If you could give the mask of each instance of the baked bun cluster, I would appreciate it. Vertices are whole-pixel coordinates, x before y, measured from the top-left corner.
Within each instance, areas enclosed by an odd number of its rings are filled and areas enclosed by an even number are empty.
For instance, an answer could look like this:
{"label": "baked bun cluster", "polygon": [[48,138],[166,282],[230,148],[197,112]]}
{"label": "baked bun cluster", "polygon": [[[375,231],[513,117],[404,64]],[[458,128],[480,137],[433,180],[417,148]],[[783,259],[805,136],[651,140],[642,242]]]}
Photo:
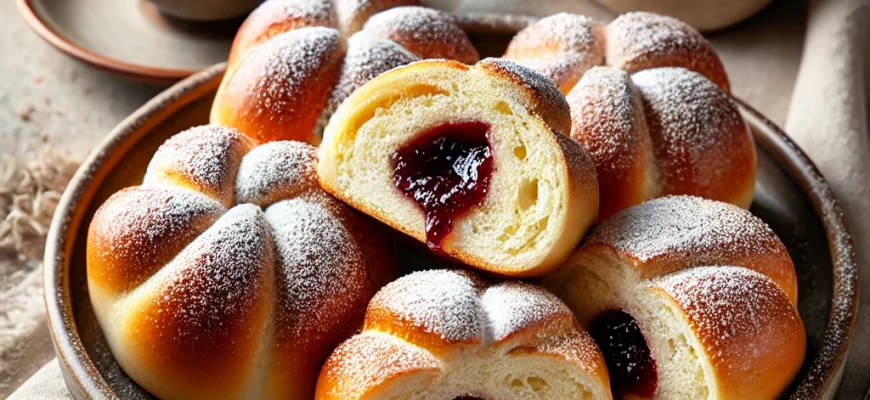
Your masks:
{"label": "baked bun cluster", "polygon": [[504,57],[537,69],[553,79],[566,97],[571,108],[571,136],[584,145],[596,164],[601,194],[600,221],[628,207],[658,196],[681,194],[699,196],[747,207],[752,201],[757,160],[751,133],[730,96],[728,79],[722,63],[709,43],[690,26],[674,18],[643,12],[633,12],[621,16],[607,25],[580,15],[560,14],[546,18],[520,32],[510,44]]}
{"label": "baked bun cluster", "polygon": [[333,352],[322,369],[317,389],[317,400],[388,399],[424,400],[429,399],[610,399],[607,371],[602,357],[591,338],[579,325],[569,309],[552,294],[537,286],[520,282],[489,283],[469,272],[433,270],[410,274],[385,286],[369,304],[362,332],[343,343]]}
{"label": "baked bun cluster", "polygon": [[[698,33],[676,20],[644,13],[626,14],[608,25],[568,13],[547,18],[518,34],[508,49],[507,58],[481,60],[452,17],[405,0],[269,0],[252,13],[239,32],[208,125],[189,129],[169,139],[153,155],[142,184],[113,194],[95,213],[87,235],[88,288],[94,312],[116,361],[133,380],[159,398],[368,399],[774,399],[784,391],[803,363],[806,337],[796,308],[797,286],[794,267],[783,244],[763,222],[738,206],[751,203],[756,161],[752,139],[728,93],[728,81],[718,57]],[[398,279],[392,235],[376,220],[491,277],[535,277],[542,286],[516,281],[494,282],[460,269],[416,272]],[[596,220],[603,221],[581,242]]]}
{"label": "baked bun cluster", "polygon": [[219,398],[310,399],[313,395],[319,367],[336,345],[353,333],[361,320],[369,300],[382,285],[395,278],[392,239],[376,224],[320,190],[315,178],[315,148],[299,142],[275,142],[259,146],[236,130],[215,126],[202,126],[177,134],[160,147],[150,163],[142,185],[122,190],[110,197],[97,211],[90,225],[87,242],[87,273],[90,298],[98,321],[115,359],[129,376],[148,391],[163,399]]}
{"label": "baked bun cluster", "polygon": [[598,206],[598,189],[593,163],[581,146],[564,135],[570,127],[569,107],[551,80],[514,62],[487,58],[472,67],[453,61],[435,60],[421,61],[388,72],[363,85],[340,106],[327,128],[319,150],[318,177],[324,189],[345,202],[392,227],[475,268],[509,276],[538,276],[562,264],[596,218]]}
{"label": "baked bun cluster", "polygon": [[233,44],[226,74],[214,102],[210,122],[240,130],[261,142],[276,140],[296,140],[318,145],[322,131],[334,109],[358,87],[379,74],[395,67],[426,58],[447,58],[471,64],[479,60],[478,54],[452,16],[443,12],[419,6],[420,0],[268,0],[253,12],[240,28]]}
{"label": "baked bun cluster", "polygon": [[599,224],[557,273],[544,278],[543,285],[562,298],[595,339],[605,357],[616,397],[658,398],[771,399],[778,397],[790,383],[802,364],[806,342],[804,329],[797,311],[797,282],[794,267],[785,247],[767,225],[747,211],[729,204],[688,196],[674,196],[652,200],[630,208]]}

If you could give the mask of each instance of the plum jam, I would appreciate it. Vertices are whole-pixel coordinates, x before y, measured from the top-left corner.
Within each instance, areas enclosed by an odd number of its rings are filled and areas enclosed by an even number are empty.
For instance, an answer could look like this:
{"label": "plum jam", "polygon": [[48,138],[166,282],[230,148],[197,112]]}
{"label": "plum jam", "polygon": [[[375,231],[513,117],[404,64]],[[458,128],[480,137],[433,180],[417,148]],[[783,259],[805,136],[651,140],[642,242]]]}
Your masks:
{"label": "plum jam", "polygon": [[452,231],[453,221],[474,206],[482,202],[487,192],[493,169],[493,160],[491,147],[488,139],[490,125],[479,122],[458,122],[442,124],[433,128],[399,150],[392,155],[394,170],[394,183],[406,196],[414,200],[424,212],[426,220],[425,230],[429,248],[440,249],[442,240]]}
{"label": "plum jam", "polygon": [[620,310],[607,310],[597,315],[589,325],[589,332],[601,350],[610,374],[612,394],[615,399],[622,399],[629,395],[633,395],[646,398],[651,398],[655,392],[657,385],[657,368],[645,339],[635,319],[630,315]]}

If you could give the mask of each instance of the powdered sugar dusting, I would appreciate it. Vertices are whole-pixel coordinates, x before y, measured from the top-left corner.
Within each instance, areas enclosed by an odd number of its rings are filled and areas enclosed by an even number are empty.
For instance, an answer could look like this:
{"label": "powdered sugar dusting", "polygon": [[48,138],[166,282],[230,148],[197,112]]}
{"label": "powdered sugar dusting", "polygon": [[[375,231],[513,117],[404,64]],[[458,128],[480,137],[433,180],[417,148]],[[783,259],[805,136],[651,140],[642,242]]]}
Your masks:
{"label": "powdered sugar dusting", "polygon": [[173,274],[163,277],[159,291],[152,296],[157,313],[147,312],[145,318],[153,318],[150,322],[157,336],[175,343],[173,347],[177,346],[185,349],[182,354],[192,354],[213,352],[228,353],[226,345],[231,344],[233,331],[237,329],[247,330],[244,321],[257,312],[254,308],[262,296],[261,286],[267,283],[273,254],[269,231],[261,210],[251,205],[234,207],[178,256],[163,272],[175,270]]}
{"label": "powdered sugar dusting", "polygon": [[606,365],[597,345],[589,334],[585,331],[577,329],[567,331],[561,335],[546,335],[539,338],[541,342],[537,345],[536,349],[542,353],[558,355],[572,361],[583,369],[590,373],[597,374],[605,370]]}
{"label": "powdered sugar dusting", "polygon": [[[210,371],[224,363],[260,363],[273,370],[283,365],[318,365],[336,345],[359,327],[367,304],[377,288],[373,282],[388,278],[391,244],[370,230],[365,236],[350,230],[371,227],[359,215],[324,192],[316,182],[314,172],[316,160],[313,146],[294,142],[273,142],[254,148],[226,145],[227,140],[209,141],[213,136],[235,131],[200,127],[181,133],[164,145],[162,160],[170,160],[179,171],[194,170],[205,176],[229,179],[229,190],[240,193],[228,210],[179,180],[148,181],[141,187],[127,189],[112,197],[97,214],[92,227],[98,239],[88,252],[111,260],[99,264],[118,276],[88,283],[108,286],[111,293],[130,288],[131,294],[115,301],[135,298],[144,300],[124,318],[134,325],[145,346],[167,349],[158,356],[185,371]],[[241,162],[240,173],[190,167],[205,161],[204,156],[217,166]],[[313,390],[315,376],[293,375]],[[264,343],[275,347],[255,352]],[[120,329],[118,324],[103,329]],[[268,355],[272,362],[259,359]]]}
{"label": "powdered sugar dusting", "polygon": [[427,333],[438,335],[443,339],[452,342],[476,341],[482,339],[482,327],[480,319],[479,288],[480,283],[474,275],[446,270],[434,270],[413,273],[389,284],[376,294],[369,309],[374,307],[386,309],[401,320],[408,321],[413,327],[421,329]]}
{"label": "powdered sugar dusting", "polygon": [[567,97],[571,109],[572,121],[572,137],[580,141],[595,160],[601,174],[601,168],[611,170],[624,170],[633,166],[648,137],[642,103],[639,93],[632,83],[627,73],[623,71],[606,67],[595,67],[588,71]]}
{"label": "powdered sugar dusting", "polygon": [[633,72],[648,68],[670,66],[680,66],[701,73],[724,89],[728,90],[728,80],[721,62],[709,42],[697,31],[686,23],[672,17],[646,12],[630,12],[620,16],[607,26],[607,63],[611,66]]}
{"label": "powdered sugar dusting", "polygon": [[570,107],[553,81],[535,70],[509,60],[492,58],[487,58],[478,63],[478,67],[501,73],[507,72],[518,77],[513,81],[528,90],[532,99],[532,103],[536,108],[537,113],[555,130],[562,134],[567,135],[570,131]]}
{"label": "powdered sugar dusting", "polygon": [[[671,196],[647,201],[641,205],[629,208],[602,222],[587,238],[586,244],[604,244],[614,247],[617,251],[626,253],[642,262],[648,262],[656,258],[690,258],[695,265],[702,264],[713,265],[724,259],[734,259],[763,254],[779,254],[786,258],[785,248],[770,228],[762,220],[745,210],[729,204],[690,196]],[[679,264],[687,262],[683,259]]]}
{"label": "powdered sugar dusting", "polygon": [[509,336],[542,322],[552,321],[555,317],[566,317],[573,320],[573,314],[556,296],[537,286],[517,281],[511,281],[490,285],[470,272],[450,270],[430,270],[414,272],[387,285],[375,296],[369,308],[369,314],[378,313],[384,309],[389,310],[400,325],[402,320],[410,321],[413,329],[420,329],[428,333],[440,334],[441,338],[453,342],[475,341],[483,345],[501,341]]}
{"label": "powdered sugar dusting", "polygon": [[[493,357],[493,362],[510,361],[522,363],[521,357],[526,354],[548,354],[556,356],[553,361],[564,360],[593,374],[602,374],[604,363],[591,337],[582,330],[568,307],[554,295],[538,286],[517,281],[490,284],[469,271],[449,270],[430,270],[412,273],[385,286],[375,297],[369,306],[363,331],[338,347],[328,360],[321,375],[320,389],[334,390],[336,398],[359,398],[370,395],[369,391],[393,378],[429,369],[433,377],[442,370],[460,368],[455,363],[468,361],[464,358],[456,359],[457,355],[469,356],[471,351],[481,358]],[[443,350],[441,341],[417,340],[420,331],[438,335],[448,348]]]}
{"label": "powdered sugar dusting", "polygon": [[330,27],[335,24],[335,13],[332,2],[328,0],[269,0],[262,3],[252,14],[262,19],[274,22],[295,21],[300,21],[300,26],[325,26]]}
{"label": "powdered sugar dusting", "polygon": [[411,6],[393,8],[372,16],[365,25],[363,30],[380,39],[391,40],[402,46],[410,52],[423,59],[452,59],[468,64],[473,64],[479,60],[479,55],[465,33],[459,26],[455,18],[451,15],[441,11],[423,7]]}
{"label": "powdered sugar dusting", "polygon": [[271,205],[266,211],[266,217],[272,228],[277,249],[278,301],[277,327],[279,340],[286,337],[294,342],[294,346],[301,346],[301,342],[322,340],[320,336],[339,330],[347,333],[354,328],[348,321],[361,314],[374,290],[369,284],[368,269],[361,248],[334,213],[342,210],[329,210],[346,206],[337,202],[327,203],[310,202],[302,199],[288,199]]}
{"label": "powdered sugar dusting", "polygon": [[251,147],[251,141],[236,130],[215,125],[206,125],[189,129],[170,138],[158,149],[149,165],[144,181],[145,185],[156,185],[163,184],[187,186],[200,191],[219,200],[225,205],[230,205],[234,201],[232,188],[240,157]]}
{"label": "powdered sugar dusting", "polygon": [[417,6],[421,5],[421,0],[334,0],[336,4],[336,8],[340,21],[343,33],[347,35],[352,35],[361,29],[366,21],[373,15],[391,8],[401,6]]}
{"label": "powdered sugar dusting", "polygon": [[[295,30],[276,36],[254,51],[263,54],[263,65],[256,66],[258,81],[251,89],[254,93],[257,100],[255,116],[260,117],[267,115],[273,119],[294,118],[298,110],[292,109],[295,102],[290,101],[313,87],[324,87],[332,85],[322,73],[327,64],[335,61],[336,55],[342,53],[341,35],[334,29],[319,27],[310,27]],[[311,106],[305,103],[301,106]]]}
{"label": "powdered sugar dusting", "polygon": [[754,156],[751,137],[744,121],[730,97],[705,77],[697,73],[683,68],[669,67],[649,69],[635,73],[631,78],[643,95],[647,121],[661,173],[664,193],[680,194],[691,188],[693,194],[711,198],[719,198],[723,189],[718,183],[722,180],[736,175],[735,180],[742,186],[742,170],[750,168],[754,170]]}
{"label": "powdered sugar dusting", "polygon": [[316,180],[315,169],[316,159],[314,147],[304,143],[292,141],[269,142],[253,149],[242,160],[238,171],[235,188],[237,203],[251,203],[264,207],[279,200],[294,197],[306,192],[320,190]]}
{"label": "powdered sugar dusting", "polygon": [[506,58],[522,63],[543,73],[555,81],[562,91],[567,94],[588,69],[604,63],[604,43],[601,32],[601,24],[585,16],[566,13],[560,13],[540,20],[535,24],[519,32],[511,42],[505,54]]}
{"label": "powdered sugar dusting", "polygon": [[637,57],[650,57],[670,53],[682,48],[695,48],[707,45],[706,41],[696,30],[685,23],[675,18],[648,12],[630,12],[620,16],[610,23],[608,27],[611,46],[618,46],[615,50]]}
{"label": "powdered sugar dusting", "polygon": [[326,379],[319,385],[330,390],[327,394],[339,399],[351,399],[360,398],[371,389],[390,378],[416,371],[428,369],[440,369],[440,361],[429,352],[392,335],[369,331],[356,336],[341,344],[334,352],[325,366],[322,376]]}
{"label": "powdered sugar dusting", "polygon": [[332,115],[341,103],[362,85],[381,74],[397,67],[419,60],[419,58],[394,42],[387,40],[379,40],[364,30],[353,35],[348,42],[348,51],[345,56],[340,79],[333,92],[325,110],[321,115],[317,129],[318,133],[322,133]]}
{"label": "powdered sugar dusting", "polygon": [[95,214],[89,235],[91,248],[96,252],[89,255],[100,260],[101,265],[89,265],[90,273],[111,285],[113,290],[124,292],[138,285],[154,273],[179,252],[184,247],[164,245],[168,243],[184,246],[210,226],[224,211],[220,204],[209,198],[193,191],[175,188],[131,187],[116,193],[105,202]]}
{"label": "powdered sugar dusting", "polygon": [[346,55],[341,78],[333,94],[332,102],[339,104],[351,94],[356,89],[377,76],[394,68],[419,60],[419,58],[394,42],[377,39],[367,32],[363,31],[354,35],[349,41],[349,49]]}
{"label": "powdered sugar dusting", "polygon": [[499,341],[511,334],[552,318],[557,315],[571,315],[570,309],[552,294],[537,286],[520,282],[506,282],[487,288],[481,297],[481,302],[486,318],[486,322],[491,341]]}
{"label": "powdered sugar dusting", "polygon": [[[742,267],[714,266],[685,270],[653,282],[652,285],[665,291],[680,305],[714,365],[725,364],[724,369],[742,374],[765,373],[757,370],[745,370],[741,365],[760,367],[757,360],[766,361],[771,360],[769,352],[785,348],[791,351],[790,343],[797,340],[794,329],[802,329],[798,315],[788,299],[772,280],[757,272]],[[756,345],[762,345],[772,339],[790,344],[757,349]],[[730,365],[735,360],[744,360],[740,365]]]}

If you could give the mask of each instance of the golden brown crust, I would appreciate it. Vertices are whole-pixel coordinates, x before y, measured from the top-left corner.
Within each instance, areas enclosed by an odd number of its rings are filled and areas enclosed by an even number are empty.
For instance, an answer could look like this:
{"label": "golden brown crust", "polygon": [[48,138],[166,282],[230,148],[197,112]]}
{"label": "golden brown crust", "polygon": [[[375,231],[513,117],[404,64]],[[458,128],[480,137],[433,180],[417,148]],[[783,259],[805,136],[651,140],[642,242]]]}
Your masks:
{"label": "golden brown crust", "polygon": [[620,309],[635,318],[658,366],[658,387],[655,398],[694,397],[705,392],[709,398],[736,399],[755,398],[768,399],[777,398],[789,384],[801,366],[805,348],[805,334],[797,309],[797,282],[794,267],[784,246],[765,223],[745,210],[730,204],[690,196],[671,196],[648,201],[627,209],[600,223],[590,234],[560,273],[546,278],[545,286],[557,291],[585,324],[607,310]]}
{"label": "golden brown crust", "polygon": [[744,267],[758,272],[772,279],[793,303],[797,305],[797,280],[793,264],[785,247],[772,230],[761,220],[745,210],[730,204],[688,196],[670,196],[649,201],[621,212],[599,224],[589,235],[578,252],[611,251],[628,260],[630,265],[648,279],[690,268],[707,265],[727,265]]}
{"label": "golden brown crust", "polygon": [[554,80],[563,94],[567,94],[591,67],[604,64],[604,25],[585,16],[565,13],[561,13],[543,19],[521,31],[512,39],[504,55],[505,58],[521,63],[537,70]]}
{"label": "golden brown crust", "polygon": [[663,292],[682,310],[690,328],[702,346],[714,371],[718,399],[776,398],[785,390],[800,367],[804,358],[806,338],[800,316],[790,300],[773,282],[762,275],[746,269],[730,267],[702,267],[671,275],[652,284],[654,288]]}
{"label": "golden brown crust", "polygon": [[608,65],[625,70],[630,73],[657,67],[682,67],[702,74],[729,94],[730,90],[727,74],[721,61],[709,42],[696,30],[687,24],[674,18],[647,12],[632,12],[621,15],[607,26],[607,61]]}
{"label": "golden brown crust", "polygon": [[[554,150],[560,172],[568,185],[559,195],[564,197],[560,203],[565,205],[567,217],[560,216],[555,229],[563,233],[547,246],[546,254],[524,264],[498,263],[463,250],[461,242],[452,242],[449,237],[442,244],[442,251],[460,261],[480,269],[515,277],[538,276],[558,266],[573,249],[596,218],[598,205],[598,184],[592,162],[581,146],[559,131],[569,132],[570,126],[570,113],[566,101],[552,82],[541,74],[511,61],[498,59],[485,59],[471,67],[456,61],[446,60],[423,60],[395,69],[362,86],[347,100],[332,120],[326,141],[320,148],[321,161],[318,168],[318,179],[326,191],[352,206],[419,241],[426,243],[425,233],[419,226],[400,222],[382,208],[373,206],[363,199],[348,195],[339,184],[336,172],[342,156],[340,148],[345,141],[355,137],[360,128],[375,116],[376,112],[404,99],[434,95],[449,95],[451,82],[484,82],[504,99],[516,103],[525,108],[530,117],[528,124],[547,131],[540,139]],[[469,78],[461,77],[463,73],[472,74]],[[506,101],[503,106],[510,107]]]}
{"label": "golden brown crust", "polygon": [[467,271],[445,270],[433,270],[412,273],[385,286],[372,300],[366,313],[363,331],[338,347],[323,366],[318,384],[316,399],[349,399],[366,398],[400,380],[414,377],[422,381],[421,385],[431,385],[442,369],[450,369],[450,363],[462,363],[459,350],[485,356],[503,357],[527,355],[552,357],[584,370],[605,387],[609,385],[605,364],[592,339],[579,325],[570,310],[552,294],[536,286],[521,282],[490,283]]}
{"label": "golden brown crust", "polygon": [[652,140],[661,179],[661,194],[679,194],[694,195],[748,207],[754,188],[757,161],[754,142],[747,125],[730,97],[711,82],[699,74],[682,68],[655,68],[633,74],[632,79],[643,95],[647,123]]}
{"label": "golden brown crust", "polygon": [[[378,288],[397,275],[391,238],[385,229],[321,191],[314,175],[314,147],[298,142],[271,142],[250,150],[246,137],[228,129],[211,126],[191,129],[169,140],[155,155],[151,166],[161,166],[161,179],[147,178],[141,187],[125,189],[111,197],[97,212],[90,226],[87,251],[89,285],[93,307],[116,359],[125,371],[146,389],[163,398],[243,397],[256,392],[260,398],[310,398],[313,394],[319,368],[333,347],[359,327],[367,304]],[[227,209],[206,194],[227,187],[232,194]],[[166,172],[178,171],[168,180]]]}
{"label": "golden brown crust", "polygon": [[247,51],[282,33],[304,27],[314,27],[319,26],[333,28],[338,28],[338,22],[331,0],[269,0],[264,2],[250,14],[239,29],[234,39],[228,61],[228,69],[233,69]]}
{"label": "golden brown crust", "polygon": [[165,185],[182,187],[197,191],[217,200],[227,208],[235,202],[234,186],[239,165],[242,158],[254,145],[251,139],[235,130],[215,125],[206,125],[189,129],[173,136],[160,146],[148,166],[144,182],[149,185]]}
{"label": "golden brown crust", "polygon": [[568,135],[570,131],[570,107],[553,82],[534,70],[509,60],[492,58],[486,58],[477,64],[475,68],[489,73],[493,76],[506,80],[522,90],[526,95],[526,101],[529,105],[529,111],[541,117],[545,123],[561,134]]}
{"label": "golden brown crust", "polygon": [[120,294],[136,287],[150,277],[216,221],[225,210],[219,203],[201,194],[183,189],[146,187],[132,187],[120,191],[111,196],[96,212],[89,227],[87,245],[88,280],[113,294]]}
{"label": "golden brown crust", "polygon": [[601,199],[598,220],[603,220],[624,209],[640,203],[658,194],[658,174],[640,92],[633,84],[628,74],[623,71],[607,67],[597,67],[590,70],[586,74],[568,95],[567,100],[571,108],[572,122],[571,137],[581,143],[595,162]]}
{"label": "golden brown crust", "polygon": [[373,332],[366,332],[355,336],[338,346],[322,368],[317,384],[316,400],[342,400],[363,398],[367,394],[384,388],[401,379],[417,375],[423,375],[422,379],[431,381],[441,368],[437,358],[427,351],[392,335]]}
{"label": "golden brown crust", "polygon": [[[622,15],[606,26],[581,15],[560,14],[545,18],[520,32],[510,43],[505,57],[539,70],[556,81],[561,91],[570,97],[574,137],[593,155],[601,182],[601,219],[657,195],[672,194],[698,195],[747,207],[752,202],[756,164],[754,145],[748,128],[728,95],[729,86],[724,67],[712,47],[702,35],[686,24],[672,18],[644,12],[633,12]],[[604,73],[597,65],[605,65],[627,72],[617,79],[617,72]],[[631,73],[634,84],[624,82]],[[639,104],[638,88],[645,101]]]}
{"label": "golden brown crust", "polygon": [[421,0],[335,0],[339,21],[340,28],[345,35],[349,36],[361,30],[366,22],[374,15],[381,12],[395,7],[406,6],[422,6]]}
{"label": "golden brown crust", "polygon": [[382,40],[390,40],[400,45],[422,59],[446,59],[455,60],[467,64],[475,64],[479,59],[479,55],[462,29],[458,26],[455,17],[444,12],[424,7],[397,7],[372,16],[365,25],[364,31]]}
{"label": "golden brown crust", "polygon": [[167,267],[175,271],[171,275],[161,274],[148,286],[153,293],[143,297],[134,292],[135,313],[127,314],[123,325],[115,328],[125,330],[127,351],[137,364],[149,371],[150,378],[140,381],[147,390],[165,395],[162,390],[150,385],[160,379],[160,386],[174,386],[173,398],[202,398],[220,396],[241,396],[246,382],[255,366],[272,310],[274,291],[273,246],[263,213],[255,206],[236,207],[184,251]]}
{"label": "golden brown crust", "polygon": [[252,50],[224,80],[216,96],[211,115],[211,122],[240,130],[260,142],[279,140],[294,140],[316,144],[315,128],[334,86],[338,80],[345,49],[344,44],[337,30],[317,27],[297,29],[277,36]]}
{"label": "golden brown crust", "polygon": [[[472,63],[479,59],[476,51],[454,17],[446,13],[418,6],[419,0],[341,0],[334,3],[328,0],[270,0],[263,3],[243,24],[234,42],[225,76],[212,107],[210,119],[212,123],[240,129],[260,142],[276,140],[296,140],[319,145],[322,131],[337,106],[355,89],[382,72],[421,58],[453,58]],[[371,17],[371,24],[364,36],[347,39]]]}

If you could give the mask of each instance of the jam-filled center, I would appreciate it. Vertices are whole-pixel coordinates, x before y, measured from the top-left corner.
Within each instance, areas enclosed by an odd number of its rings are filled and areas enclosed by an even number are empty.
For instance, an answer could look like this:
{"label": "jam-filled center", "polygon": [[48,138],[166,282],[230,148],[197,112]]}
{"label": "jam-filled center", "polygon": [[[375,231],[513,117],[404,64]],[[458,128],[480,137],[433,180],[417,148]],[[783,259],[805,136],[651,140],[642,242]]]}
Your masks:
{"label": "jam-filled center", "polygon": [[492,151],[488,138],[490,125],[480,122],[459,122],[442,124],[431,129],[400,149],[392,155],[394,170],[394,183],[404,194],[415,201],[425,213],[426,221],[425,229],[429,247],[439,249],[443,240],[452,230],[454,220],[472,207],[481,203],[487,192],[493,169]]}
{"label": "jam-filled center", "polygon": [[476,396],[468,395],[461,395],[463,396],[458,396],[453,399],[454,400],[483,400],[485,399]]}
{"label": "jam-filled center", "polygon": [[622,399],[630,395],[651,398],[655,392],[657,385],[657,368],[645,339],[635,319],[630,315],[620,310],[607,310],[597,315],[589,325],[589,332],[602,351],[611,379],[611,387],[614,398]]}

